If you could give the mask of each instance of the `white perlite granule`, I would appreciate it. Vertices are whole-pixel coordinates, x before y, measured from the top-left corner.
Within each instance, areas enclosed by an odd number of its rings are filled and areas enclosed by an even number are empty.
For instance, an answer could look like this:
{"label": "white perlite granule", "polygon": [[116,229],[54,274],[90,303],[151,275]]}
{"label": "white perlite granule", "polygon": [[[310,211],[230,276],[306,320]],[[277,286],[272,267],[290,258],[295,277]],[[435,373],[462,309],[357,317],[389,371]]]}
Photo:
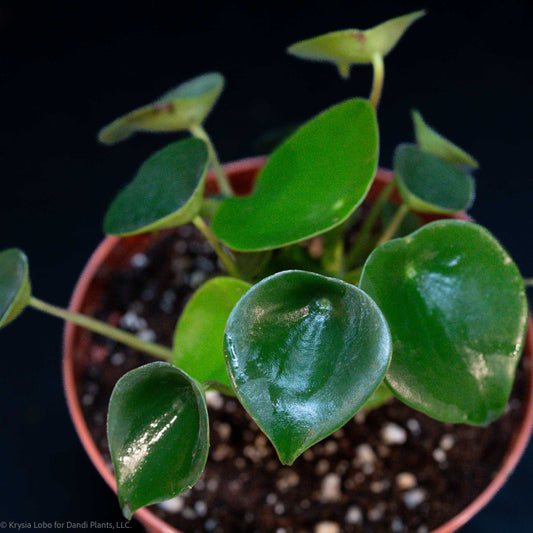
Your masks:
{"label": "white perlite granule", "polygon": [[326,521],[318,523],[315,527],[315,532],[313,533],[340,533],[340,525],[335,522],[331,522]]}
{"label": "white perlite granule", "polygon": [[407,433],[405,429],[398,425],[394,423],[388,423],[382,428],[381,435],[382,439],[386,444],[391,445],[397,445],[405,443],[407,439]]}

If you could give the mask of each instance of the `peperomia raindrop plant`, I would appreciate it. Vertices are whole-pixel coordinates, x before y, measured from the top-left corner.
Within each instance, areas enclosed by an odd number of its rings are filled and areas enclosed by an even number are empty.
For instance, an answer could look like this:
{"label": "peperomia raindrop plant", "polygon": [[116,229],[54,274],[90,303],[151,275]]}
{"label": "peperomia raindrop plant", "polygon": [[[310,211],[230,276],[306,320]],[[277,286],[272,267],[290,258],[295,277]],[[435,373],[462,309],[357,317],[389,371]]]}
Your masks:
{"label": "peperomia raindrop plant", "polygon": [[[504,412],[524,343],[528,313],[524,279],[510,256],[487,230],[471,221],[445,218],[467,210],[474,200],[476,160],[428,125],[418,110],[412,111],[415,141],[398,145],[393,157],[393,176],[361,220],[359,208],[367,197],[378,167],[379,137],[376,113],[384,83],[384,58],[423,12],[419,11],[387,21],[369,30],[347,29],[304,40],[289,47],[289,53],[299,58],[332,62],[347,79],[354,64],[371,64],[375,72],[370,98],[354,98],[335,104],[301,126],[274,150],[257,177],[252,194],[237,197],[203,125],[225,87],[220,73],[207,73],[179,85],[156,100],[118,118],[98,133],[100,142],[113,145],[137,132],[189,132],[192,136],[173,142],[147,159],[109,207],[104,222],[105,234],[125,236],[194,224],[217,253],[223,271],[200,286],[186,306],[176,326],[172,349],[152,343],[98,320],[50,305],[32,295],[26,254],[15,248],[0,252],[0,327],[10,323],[29,305],[162,359],[127,373],[115,386],[109,406],[108,434],[122,512],[129,518],[140,507],[168,499],[188,490],[199,478],[207,460],[209,440],[205,392],[211,388],[236,397],[274,446],[282,463],[291,465],[303,452],[341,427],[361,409],[372,409],[393,397],[440,421],[486,426]],[[220,194],[205,199],[204,190],[210,165]],[[419,214],[443,217],[423,226]],[[394,191],[399,192],[400,205],[390,203]],[[312,253],[310,242],[318,245],[319,253]]]}

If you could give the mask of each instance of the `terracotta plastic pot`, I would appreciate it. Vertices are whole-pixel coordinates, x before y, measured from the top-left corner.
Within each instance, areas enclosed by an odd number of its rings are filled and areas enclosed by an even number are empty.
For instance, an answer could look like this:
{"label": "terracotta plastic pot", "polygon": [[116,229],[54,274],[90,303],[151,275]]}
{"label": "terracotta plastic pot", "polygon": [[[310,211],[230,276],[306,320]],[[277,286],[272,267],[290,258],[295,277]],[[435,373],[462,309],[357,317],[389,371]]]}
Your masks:
{"label": "terracotta plastic pot", "polygon": [[[125,238],[107,237],[96,250],[83,271],[75,289],[69,308],[73,311],[91,314],[98,309],[104,288],[104,279],[108,273],[116,269],[127,268],[131,257],[136,253],[145,249],[151,238],[148,234]],[[91,435],[83,415],[78,392],[78,386],[83,370],[87,363],[90,343],[90,334],[71,323],[66,323],[64,335],[64,350],[63,369],[64,387],[69,410],[78,434],[86,451],[96,468],[110,487],[116,492],[116,485],[114,476],[106,464]],[[509,449],[496,475],[491,482],[477,498],[450,521],[434,530],[433,533],[451,533],[463,525],[484,507],[502,486],[518,462],[526,447],[533,425],[533,323],[530,316],[528,328],[525,352],[528,387],[526,402],[526,412],[521,424],[513,438]],[[259,157],[242,160],[225,166],[237,195],[250,192],[256,174],[264,164],[265,158]],[[152,533],[180,533],[175,529],[167,524],[147,509],[143,508],[133,515]],[[372,201],[391,178],[391,172],[379,169],[368,199]],[[206,194],[213,194],[217,190],[212,176],[208,176],[206,187]],[[455,218],[468,219],[467,215],[461,215]],[[426,221],[431,221],[433,217],[426,217]]]}

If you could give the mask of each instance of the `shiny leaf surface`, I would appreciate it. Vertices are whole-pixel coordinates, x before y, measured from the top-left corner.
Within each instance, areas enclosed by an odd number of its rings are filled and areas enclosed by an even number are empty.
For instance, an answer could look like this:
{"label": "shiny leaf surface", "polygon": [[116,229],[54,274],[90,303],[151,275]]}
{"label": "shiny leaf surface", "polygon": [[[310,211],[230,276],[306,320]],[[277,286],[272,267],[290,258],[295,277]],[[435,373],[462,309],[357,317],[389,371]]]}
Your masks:
{"label": "shiny leaf surface", "polygon": [[351,29],[332,32],[293,44],[288,49],[288,53],[303,59],[318,61],[328,61],[334,63],[338,68],[342,77],[348,77],[351,64],[371,64],[375,55],[384,57],[393,49],[406,31],[413,23],[424,15],[426,11],[417,11],[409,14],[391,19],[379,25],[367,30]]}
{"label": "shiny leaf surface", "polygon": [[28,261],[25,254],[20,249],[12,248],[0,252],[0,328],[6,325],[17,317],[24,309],[30,300],[31,294],[31,289],[29,277]]}
{"label": "shiny leaf surface", "polygon": [[107,234],[125,236],[178,226],[191,221],[201,209],[205,181],[208,165],[208,151],[205,143],[195,138],[189,138],[171,144],[154,154],[141,166],[134,179],[115,199],[107,212],[104,223],[104,230]]}
{"label": "shiny leaf surface", "polygon": [[388,366],[391,350],[391,342],[387,324],[375,303],[363,292],[354,286],[335,279],[302,271],[288,271],[271,276],[253,287],[238,303],[230,315],[226,328],[225,348],[227,365],[238,398],[255,421],[273,443],[282,462],[289,465],[309,447],[329,435],[348,421],[362,406],[382,380]]}
{"label": "shiny leaf surface", "polygon": [[409,405],[441,421],[486,425],[503,412],[510,393],[515,371],[523,346],[528,310],[522,277],[509,255],[486,229],[472,223],[448,220],[431,223],[409,236],[386,243],[375,250],[366,262],[359,286],[377,302],[390,326],[394,345],[392,363],[385,378],[393,393]]}
{"label": "shiny leaf surface", "polygon": [[418,111],[412,110],[412,116],[417,144],[421,150],[432,154],[451,163],[463,167],[465,170],[476,169],[480,166],[475,159],[463,150],[440,134],[426,123]]}
{"label": "shiny leaf surface", "polygon": [[237,279],[228,277],[218,277],[208,281],[198,289],[186,306],[181,315],[175,332],[173,346],[173,363],[198,381],[202,382],[212,380],[231,386],[226,367],[223,348],[224,342],[224,332],[227,320],[236,303],[252,285]]}
{"label": "shiny leaf surface", "polygon": [[124,515],[129,519],[134,511],[144,506],[169,499],[188,490],[199,478],[206,464],[209,442],[207,411],[204,395],[198,384],[184,373],[168,363],[155,362],[131,371],[121,378],[115,387],[110,400],[107,427],[109,444],[117,481],[119,501]]}
{"label": "shiny leaf surface", "polygon": [[395,152],[393,166],[395,178],[403,200],[413,209],[421,212],[443,214],[450,214],[466,210],[472,205],[475,194],[475,184],[471,175],[453,164],[438,158],[412,144],[400,144]]}
{"label": "shiny leaf surface", "polygon": [[366,100],[350,99],[327,110],[303,126],[274,152],[258,176],[255,191],[248,197],[224,199],[212,222],[212,229],[219,239],[236,251],[255,251],[271,249],[300,241],[321,233],[341,224],[358,206],[367,194],[377,167],[378,145],[378,136],[375,112]]}
{"label": "shiny leaf surface", "polygon": [[192,126],[200,124],[204,121],[217,101],[224,86],[224,78],[220,73],[212,72],[194,78],[169,91],[152,103],[137,109],[117,119],[100,131],[98,135],[99,141],[105,144],[114,144],[128,138],[137,131],[160,132],[167,132],[187,130]]}

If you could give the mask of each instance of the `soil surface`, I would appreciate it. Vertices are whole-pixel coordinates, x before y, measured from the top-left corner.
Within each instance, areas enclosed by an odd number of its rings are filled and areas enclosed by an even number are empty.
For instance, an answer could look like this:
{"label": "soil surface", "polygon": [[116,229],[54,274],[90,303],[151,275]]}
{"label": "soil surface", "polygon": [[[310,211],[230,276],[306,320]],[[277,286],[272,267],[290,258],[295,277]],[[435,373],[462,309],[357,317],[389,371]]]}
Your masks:
{"label": "soil surface", "polygon": [[[235,399],[227,398],[217,393],[208,393],[211,439],[210,453],[206,469],[200,481],[186,494],[150,508],[175,527],[187,533],[200,532],[251,533],[428,532],[450,519],[474,499],[491,480],[502,460],[511,438],[522,417],[522,401],[526,396],[527,383],[524,370],[520,367],[506,414],[486,429],[437,422],[395,400],[367,414],[359,413],[341,429],[306,452],[291,467],[281,466],[272,446]],[[137,334],[142,338],[170,346],[176,321],[187,300],[204,281],[219,271],[216,257],[193,227],[185,226],[165,236],[146,253],[132,256],[130,269],[112,275],[109,280],[106,299],[98,316]],[[110,464],[105,425],[108,403],[114,384],[125,372],[154,359],[94,335],[87,368],[80,389],[80,398],[90,430],[106,461]]]}

